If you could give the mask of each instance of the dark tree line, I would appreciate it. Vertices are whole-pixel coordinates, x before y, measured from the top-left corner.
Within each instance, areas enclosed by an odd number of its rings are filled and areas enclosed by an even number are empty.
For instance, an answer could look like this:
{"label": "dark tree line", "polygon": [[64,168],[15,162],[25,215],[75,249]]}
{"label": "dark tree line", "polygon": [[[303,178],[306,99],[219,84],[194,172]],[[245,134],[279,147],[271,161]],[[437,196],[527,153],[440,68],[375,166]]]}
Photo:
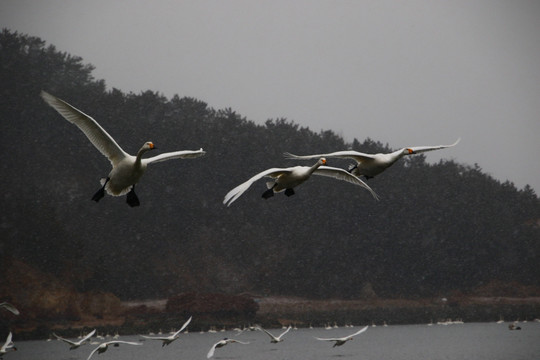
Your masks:
{"label": "dark tree line", "polygon": [[[530,187],[519,190],[510,182],[501,183],[482,172],[482,168],[450,161],[428,164],[421,155],[404,159],[368,183],[382,198],[376,203],[368,192],[346,183],[318,177],[298,188],[294,197],[279,195],[266,201],[261,198],[265,182],[259,181],[228,209],[222,203],[224,195],[232,188],[265,168],[294,165],[281,154],[286,151],[302,154],[350,149],[371,153],[391,151],[390,147],[372,139],[348,143],[331,131],[315,132],[285,119],[270,119],[263,125],[256,124],[231,109],[215,109],[195,98],[175,96],[169,100],[154,90],[136,94],[106,89],[105,81],[92,78],[93,66],[84,64],[82,58],[59,52],[43,40],[4,29],[0,35],[0,133],[2,188],[0,230],[0,257],[16,258],[73,284],[78,290],[108,290],[125,299],[164,297],[184,291],[239,293],[247,291],[268,294],[351,298],[358,297],[368,282],[379,296],[429,296],[452,290],[471,290],[492,280],[539,284],[540,227],[540,200]],[[107,175],[110,164],[81,133],[42,101],[38,93],[43,89],[67,101],[97,119],[127,152],[135,153],[146,140],[153,140],[161,151],[205,148],[207,156],[197,159],[154,164],[137,187],[142,207],[130,209],[123,198],[105,197],[98,205],[89,199],[99,187],[99,179]],[[335,159],[329,165],[346,167],[349,162]]]}

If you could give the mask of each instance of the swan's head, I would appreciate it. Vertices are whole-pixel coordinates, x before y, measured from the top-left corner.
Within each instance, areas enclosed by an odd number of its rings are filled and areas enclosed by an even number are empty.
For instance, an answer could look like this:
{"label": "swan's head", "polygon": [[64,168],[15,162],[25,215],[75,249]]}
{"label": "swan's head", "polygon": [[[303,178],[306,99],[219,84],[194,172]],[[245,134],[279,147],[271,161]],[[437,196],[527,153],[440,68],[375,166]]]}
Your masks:
{"label": "swan's head", "polygon": [[147,150],[152,150],[156,148],[154,144],[152,143],[154,142],[148,141],[150,142],[146,142],[143,147],[144,148]]}
{"label": "swan's head", "polygon": [[415,154],[414,150],[410,148],[405,148],[403,152],[406,155],[410,155]]}
{"label": "swan's head", "polygon": [[325,165],[326,163],[326,159],[324,158],[320,158],[318,162],[319,165]]}

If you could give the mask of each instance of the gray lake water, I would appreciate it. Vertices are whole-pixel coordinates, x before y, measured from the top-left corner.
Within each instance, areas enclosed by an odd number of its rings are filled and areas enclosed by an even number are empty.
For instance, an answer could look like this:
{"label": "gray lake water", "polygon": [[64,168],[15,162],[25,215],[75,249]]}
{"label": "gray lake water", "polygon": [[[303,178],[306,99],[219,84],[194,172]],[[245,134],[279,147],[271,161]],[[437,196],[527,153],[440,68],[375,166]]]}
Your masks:
{"label": "gray lake water", "polygon": [[[301,360],[336,359],[389,360],[393,359],[408,360],[458,359],[489,360],[529,360],[540,359],[540,322],[535,322],[519,323],[521,330],[508,330],[508,323],[471,323],[447,325],[407,325],[371,327],[366,331],[340,347],[332,347],[333,342],[319,341],[313,337],[329,338],[346,336],[360,330],[361,326],[336,328],[328,330],[320,328],[292,330],[284,336],[285,341],[277,344],[270,343],[269,338],[265,333],[258,331],[247,331],[237,336],[235,331],[211,333],[192,332],[185,334],[168,346],[162,347],[160,341],[145,340],[142,346],[123,345],[119,347],[111,347],[103,354],[95,354],[91,359],[102,360],[124,360],[139,359],[180,360],[205,359],[208,352],[214,343],[226,337],[251,342],[247,345],[231,344],[217,349],[213,359],[296,359]],[[4,355],[4,360],[68,360],[87,359],[92,350],[97,346],[88,344],[70,351],[68,345],[60,341],[17,341],[15,335],[14,340],[18,350]],[[138,341],[142,338],[137,336],[120,336],[119,340]],[[283,329],[267,329],[275,335],[279,335]]]}

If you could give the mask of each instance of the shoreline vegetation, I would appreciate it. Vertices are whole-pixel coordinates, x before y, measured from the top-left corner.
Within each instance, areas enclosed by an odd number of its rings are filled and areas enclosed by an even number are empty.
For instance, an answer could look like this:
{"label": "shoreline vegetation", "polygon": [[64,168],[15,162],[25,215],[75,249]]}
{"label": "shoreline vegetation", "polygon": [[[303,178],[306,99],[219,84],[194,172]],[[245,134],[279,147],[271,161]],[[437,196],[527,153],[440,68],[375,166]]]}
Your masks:
{"label": "shoreline vegetation", "polygon": [[[454,296],[446,298],[414,299],[378,299],[347,300],[333,299],[317,300],[294,297],[241,295],[205,294],[207,301],[199,302],[196,306],[185,299],[176,306],[171,306],[175,298],[143,301],[126,301],[116,308],[117,312],[91,316],[82,316],[78,319],[27,320],[10,317],[9,322],[12,330],[20,340],[46,339],[51,337],[52,332],[61,332],[65,337],[78,336],[95,328],[104,336],[117,334],[126,335],[167,332],[178,327],[189,316],[194,315],[188,330],[193,332],[219,330],[244,329],[257,324],[270,328],[276,328],[291,325],[299,328],[306,327],[351,326],[369,325],[373,326],[415,324],[458,324],[463,322],[536,321],[540,318],[540,297],[520,297]],[[192,300],[201,300],[197,294],[186,294]],[[8,318],[4,315],[0,319],[4,322]]]}

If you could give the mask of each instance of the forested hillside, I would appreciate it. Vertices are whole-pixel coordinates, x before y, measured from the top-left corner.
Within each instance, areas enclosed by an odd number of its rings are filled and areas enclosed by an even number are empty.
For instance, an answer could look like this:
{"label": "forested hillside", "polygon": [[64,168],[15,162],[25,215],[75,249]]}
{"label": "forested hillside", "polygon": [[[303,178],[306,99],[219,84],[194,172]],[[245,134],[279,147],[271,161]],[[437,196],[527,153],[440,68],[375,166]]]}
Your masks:
{"label": "forested hillside", "polygon": [[[280,194],[268,200],[261,199],[265,181],[258,182],[230,207],[222,205],[223,196],[232,188],[265,168],[295,165],[283,157],[283,152],[302,154],[352,149],[372,153],[393,150],[375,139],[358,139],[349,144],[331,130],[316,132],[286,119],[269,119],[264,125],[254,123],[232,109],[215,109],[200,99],[178,96],[167,99],[155,89],[138,94],[106,89],[105,81],[92,78],[93,67],[76,56],[60,52],[43,40],[4,29],[0,36],[0,136],[2,180],[0,234],[0,254],[3,259],[16,259],[53,275],[81,291],[108,290],[122,299],[160,298],[185,291],[293,295],[317,298],[356,298],[369,283],[378,296],[429,296],[453,290],[468,291],[494,280],[532,285],[540,284],[540,200],[531,188],[518,189],[511,183],[502,183],[485,174],[478,165],[449,160],[429,165],[421,154],[400,160],[386,172],[367,182],[382,198],[377,203],[367,191],[344,182],[317,176],[296,190],[296,195],[289,198]],[[98,120],[126,151],[134,154],[146,140],[154,141],[159,152],[204,148],[206,157],[153,164],[136,188],[142,206],[130,209],[123,198],[106,197],[98,203],[89,200],[111,168],[109,163],[74,125],[68,123],[39,97],[41,89],[58,96]],[[329,159],[329,165],[346,167],[350,161]],[[447,149],[444,154],[451,160],[453,150]]]}

